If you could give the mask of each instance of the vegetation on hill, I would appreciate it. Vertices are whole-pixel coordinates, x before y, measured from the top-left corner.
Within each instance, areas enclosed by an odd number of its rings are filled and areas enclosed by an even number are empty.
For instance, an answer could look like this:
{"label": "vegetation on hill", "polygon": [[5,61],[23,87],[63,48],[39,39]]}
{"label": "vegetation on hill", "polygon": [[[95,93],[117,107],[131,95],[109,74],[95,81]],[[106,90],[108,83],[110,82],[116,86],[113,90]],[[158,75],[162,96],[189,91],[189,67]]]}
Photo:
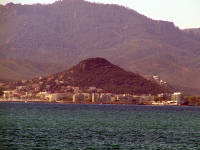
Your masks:
{"label": "vegetation on hill", "polygon": [[[125,8],[121,6],[90,3],[82,0],[62,0],[50,5],[23,5],[10,3],[5,6],[0,6],[0,60],[10,61],[12,59],[16,60],[19,68],[15,70],[0,64],[5,67],[3,74],[0,74],[0,79],[16,79],[9,74],[17,74],[18,78],[29,78],[44,74],[54,73],[70,67],[82,60],[86,58],[95,57],[103,57],[128,70],[144,74],[158,75],[166,81],[178,87],[183,87],[192,88],[196,90],[200,90],[200,79],[198,78],[200,74],[200,52],[200,43],[197,39],[174,26],[171,22],[153,20],[141,15],[133,10]],[[34,64],[43,64],[59,66],[49,70],[45,69],[40,70],[39,65]],[[32,62],[29,68],[26,63],[18,65],[18,61],[25,61],[28,60]]]}
{"label": "vegetation on hill", "polygon": [[69,87],[76,87],[82,91],[87,91],[87,89],[92,88],[98,89],[102,92],[106,92],[118,94],[135,94],[139,95],[144,94],[152,94],[154,95],[165,92],[169,91],[163,87],[162,87],[155,82],[148,80],[141,76],[132,72],[126,71],[119,67],[111,63],[105,59],[97,57],[99,58],[90,58],[82,61],[78,64],[68,70],[44,77],[38,77],[31,80],[25,80],[14,82],[8,83],[8,89],[15,89],[19,87],[27,87],[28,93],[34,87],[39,89],[38,93],[39,92],[46,91],[54,93],[61,93]]}
{"label": "vegetation on hill", "polygon": [[131,72],[126,71],[117,66],[112,64],[106,60],[102,58],[90,58],[82,61],[77,65],[68,70],[54,75],[54,79],[59,79],[63,81],[64,81],[68,80],[70,84],[71,85],[81,87],[96,87],[102,89],[107,92],[116,93],[142,94],[156,94],[164,92],[166,92],[166,90],[155,83],[148,80],[147,80],[139,75]]}
{"label": "vegetation on hill", "polygon": [[0,95],[1,97],[4,93],[3,94],[3,89],[0,88]]}
{"label": "vegetation on hill", "polygon": [[200,106],[200,96],[185,96],[184,98],[183,105],[197,106]]}

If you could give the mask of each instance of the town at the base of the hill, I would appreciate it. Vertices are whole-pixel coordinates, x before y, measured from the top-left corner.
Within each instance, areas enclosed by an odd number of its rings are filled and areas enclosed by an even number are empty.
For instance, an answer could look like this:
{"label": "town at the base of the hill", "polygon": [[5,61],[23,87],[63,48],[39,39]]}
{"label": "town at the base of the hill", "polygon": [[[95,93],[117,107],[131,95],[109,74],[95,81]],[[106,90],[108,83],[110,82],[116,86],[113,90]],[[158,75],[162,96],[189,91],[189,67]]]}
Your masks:
{"label": "town at the base of the hill", "polygon": [[39,102],[48,102],[69,103],[73,103],[92,104],[90,103],[99,104],[130,104],[163,105],[180,105],[183,103],[184,97],[183,99],[183,94],[181,92],[169,93],[162,93],[155,95],[148,94],[138,95],[124,93],[124,94],[105,93],[101,91],[103,90],[95,87],[90,87],[86,89],[83,90],[78,87],[69,86],[65,87],[65,90],[61,91],[50,92],[48,91],[40,91],[40,89],[36,87],[34,90],[28,90],[26,86],[19,86],[15,88],[17,89],[3,91],[3,95],[1,96],[0,101],[12,101]]}

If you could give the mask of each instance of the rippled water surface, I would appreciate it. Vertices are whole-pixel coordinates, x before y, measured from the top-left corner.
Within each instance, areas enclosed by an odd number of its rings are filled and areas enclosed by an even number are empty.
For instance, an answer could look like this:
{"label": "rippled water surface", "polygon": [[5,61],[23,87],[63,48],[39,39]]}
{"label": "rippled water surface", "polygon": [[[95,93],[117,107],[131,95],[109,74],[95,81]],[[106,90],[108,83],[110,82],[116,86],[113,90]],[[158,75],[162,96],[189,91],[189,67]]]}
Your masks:
{"label": "rippled water surface", "polygon": [[179,150],[200,149],[200,108],[196,107],[161,107],[149,106],[101,105],[81,105],[59,104],[13,103],[0,103],[0,150],[9,150],[13,149],[26,150],[32,149],[43,150],[47,149],[54,150],[89,150],[134,149],[141,149],[146,150],[150,149],[155,150]]}

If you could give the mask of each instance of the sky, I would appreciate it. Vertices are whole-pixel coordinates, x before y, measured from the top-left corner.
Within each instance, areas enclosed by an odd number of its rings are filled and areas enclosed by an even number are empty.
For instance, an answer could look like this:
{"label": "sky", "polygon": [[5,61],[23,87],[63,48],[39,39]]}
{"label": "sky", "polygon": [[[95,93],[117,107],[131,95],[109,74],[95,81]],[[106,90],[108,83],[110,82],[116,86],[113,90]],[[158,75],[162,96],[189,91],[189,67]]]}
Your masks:
{"label": "sky", "polygon": [[[100,3],[115,4],[123,5],[124,6],[135,10],[141,14],[142,14],[150,18],[157,20],[162,20],[174,22],[175,25],[182,29],[189,28],[200,28],[200,0],[87,0],[87,1]],[[11,2],[15,3],[30,4],[37,3],[41,3],[41,2],[46,4],[48,3],[52,3],[56,0],[0,0],[0,4],[5,4]]]}

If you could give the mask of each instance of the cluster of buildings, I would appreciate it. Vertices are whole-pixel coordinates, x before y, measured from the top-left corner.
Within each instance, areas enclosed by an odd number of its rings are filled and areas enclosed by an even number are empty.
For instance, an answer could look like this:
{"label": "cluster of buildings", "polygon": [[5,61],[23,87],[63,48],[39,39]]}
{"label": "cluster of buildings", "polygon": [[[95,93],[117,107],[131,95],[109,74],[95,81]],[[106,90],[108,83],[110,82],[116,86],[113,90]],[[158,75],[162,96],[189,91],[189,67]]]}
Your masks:
{"label": "cluster of buildings", "polygon": [[[100,103],[104,104],[108,103],[109,104],[113,103],[126,104],[145,104],[152,105],[150,104],[157,105],[178,105],[182,103],[183,99],[183,93],[163,93],[156,95],[142,95],[122,94],[106,93],[101,89],[94,87],[90,87],[82,89],[80,87],[70,86],[70,83],[67,83],[67,81],[61,80],[64,77],[60,76],[60,80],[54,77],[50,77],[46,79],[39,77],[32,80],[23,80],[19,82],[14,83],[7,89],[13,89],[5,91],[2,97],[0,97],[0,100],[5,101],[41,101],[52,102],[75,103]],[[161,84],[167,84],[163,81],[157,76],[153,76],[153,79],[157,82]]]}
{"label": "cluster of buildings", "polygon": [[160,76],[155,75],[154,74],[153,78],[155,82],[161,85],[166,85],[168,83],[164,81],[159,77]]}
{"label": "cluster of buildings", "polygon": [[117,103],[122,104],[137,104],[158,105],[178,105],[182,103],[183,99],[183,94],[181,93],[175,93],[171,94],[167,93],[162,93],[155,96],[153,95],[141,95],[121,94],[106,93],[100,92],[96,92],[101,90],[94,87],[90,87],[87,92],[81,92],[78,87],[70,87],[71,91],[63,93],[57,93],[43,92],[43,91],[35,93],[25,92],[18,92],[17,90],[5,91],[1,99],[4,101],[40,101],[53,102],[74,103],[83,103],[87,104],[87,103],[108,104],[113,104]]}

